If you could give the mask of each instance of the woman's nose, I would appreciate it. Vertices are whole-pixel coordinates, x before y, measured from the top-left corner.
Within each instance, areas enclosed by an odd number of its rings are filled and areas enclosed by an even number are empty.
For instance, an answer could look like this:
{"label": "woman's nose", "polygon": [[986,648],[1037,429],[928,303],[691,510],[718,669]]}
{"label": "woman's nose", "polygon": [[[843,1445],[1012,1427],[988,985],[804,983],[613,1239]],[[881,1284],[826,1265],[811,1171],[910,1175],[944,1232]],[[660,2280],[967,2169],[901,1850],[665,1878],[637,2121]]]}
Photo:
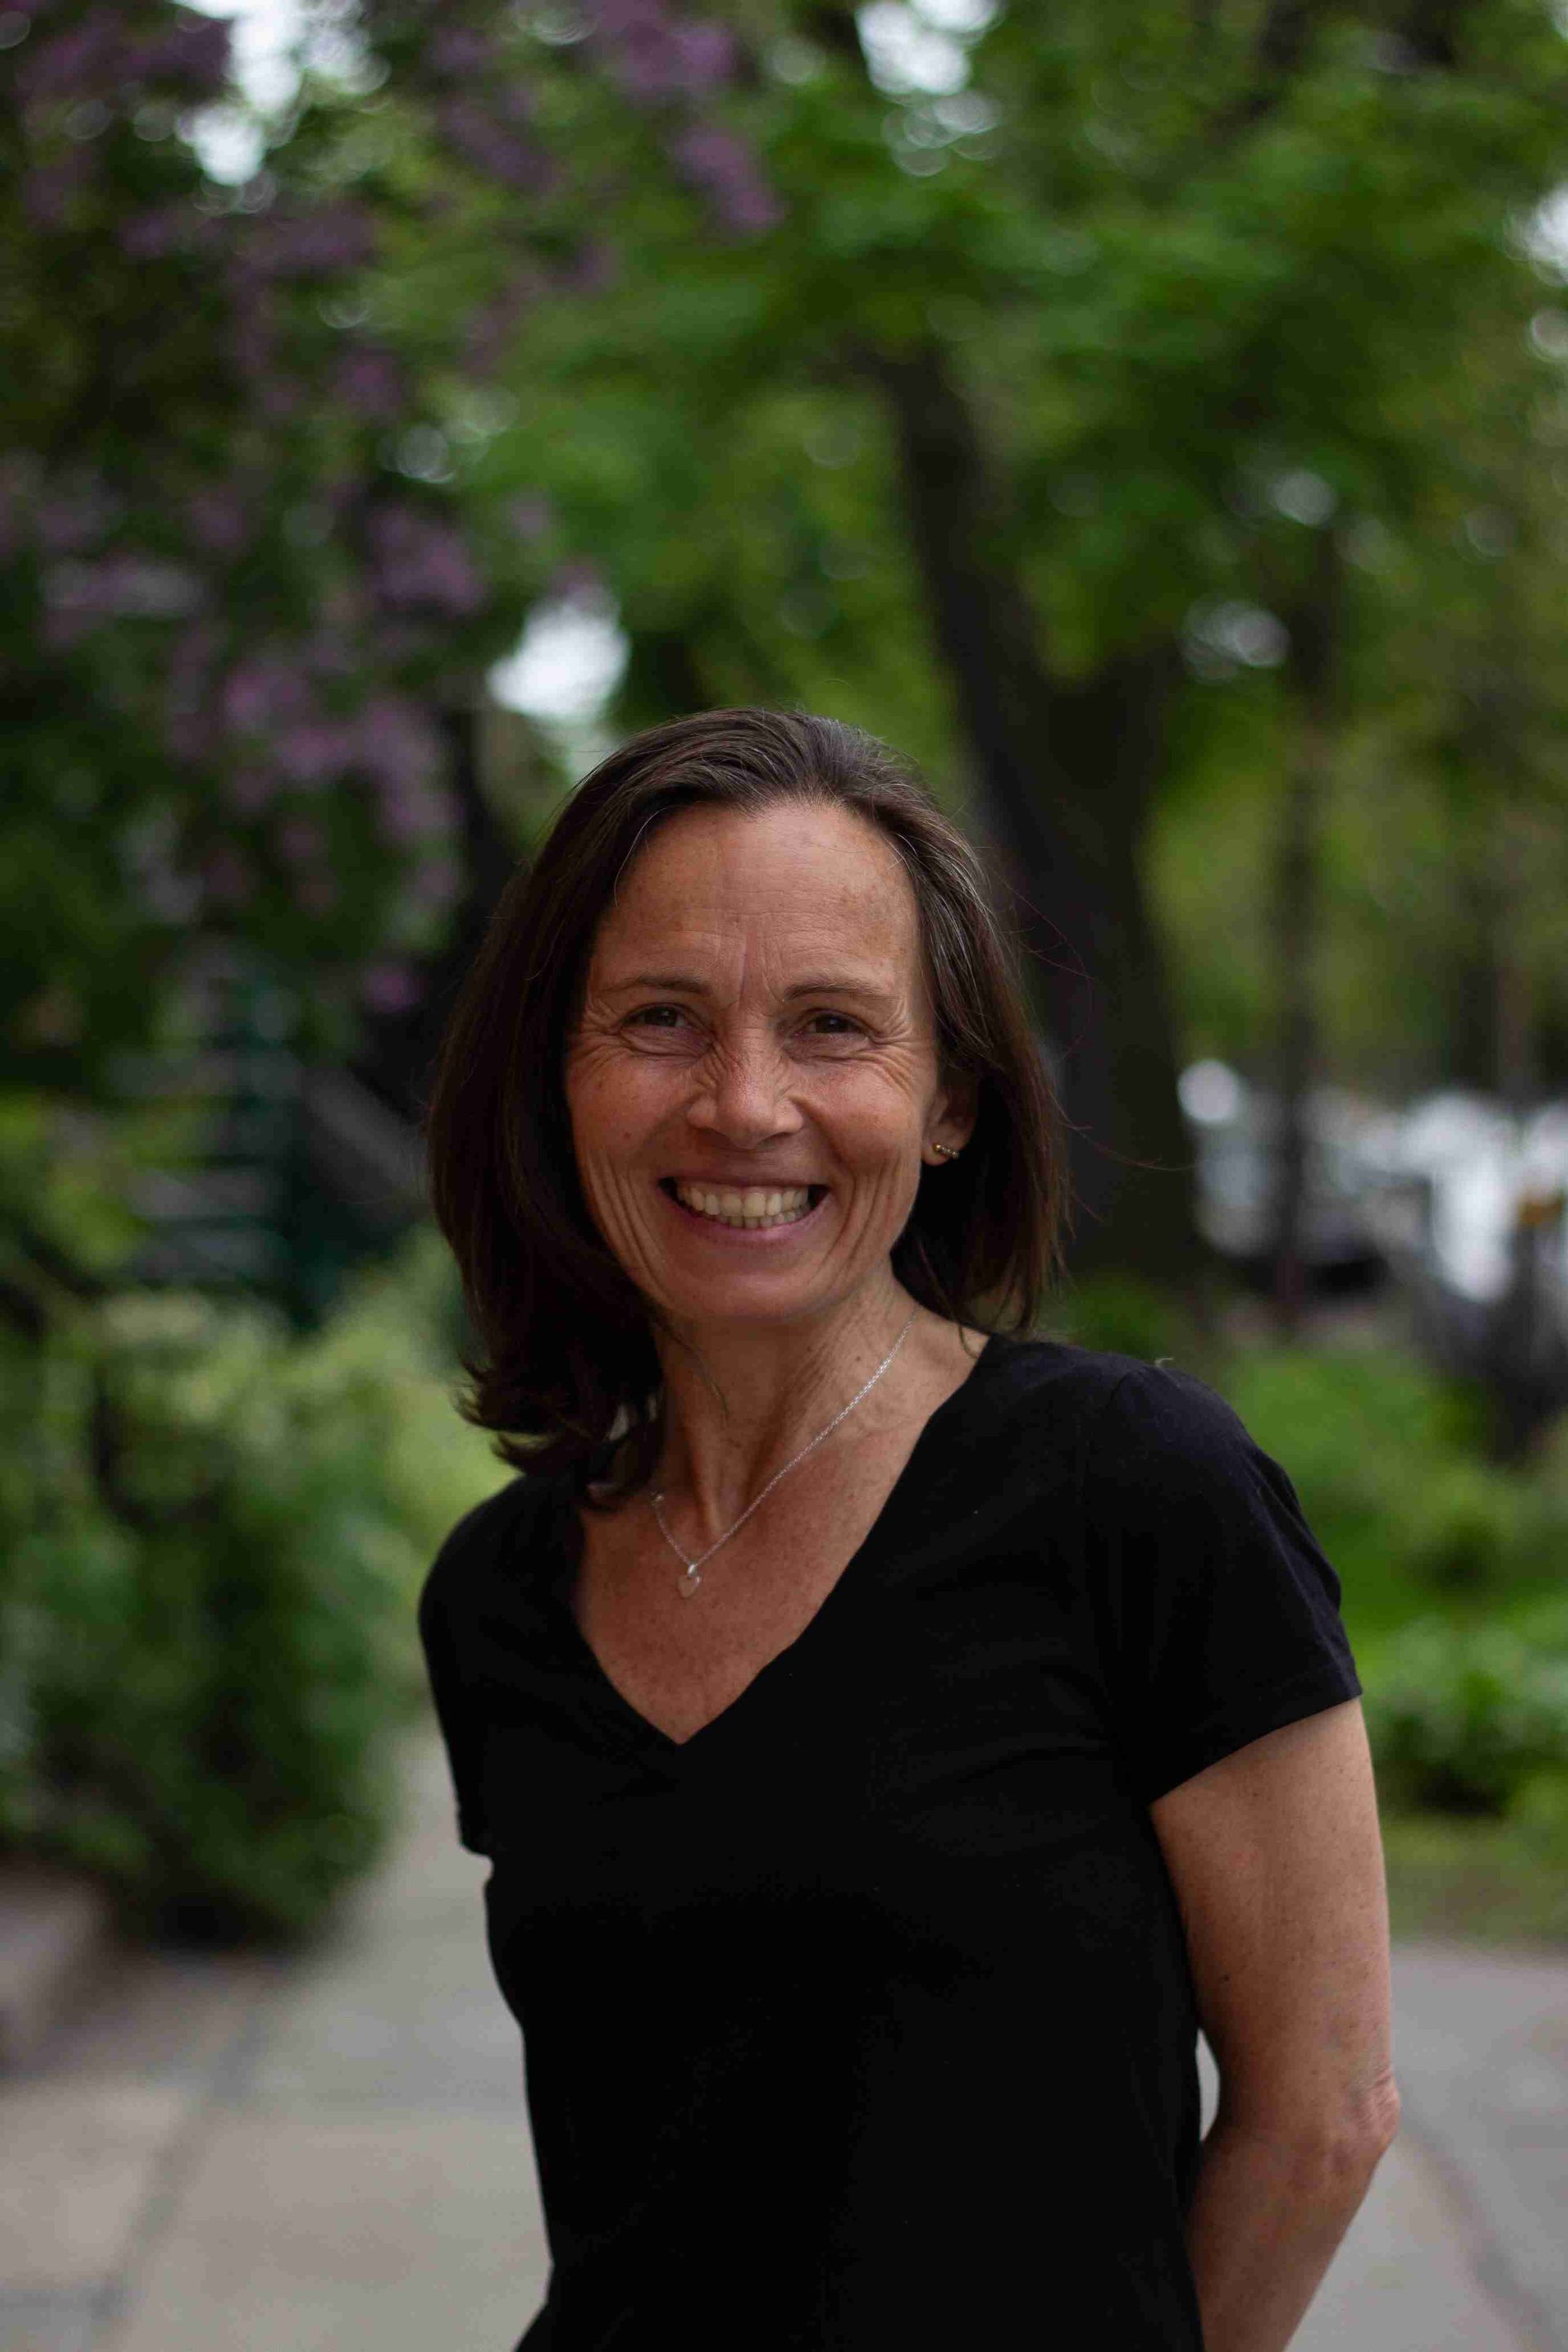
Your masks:
{"label": "woman's nose", "polygon": [[787,1066],[773,1040],[760,1039],[718,1051],[706,1058],[688,1114],[692,1126],[718,1133],[739,1146],[746,1146],[799,1127],[802,1117],[786,1092]]}

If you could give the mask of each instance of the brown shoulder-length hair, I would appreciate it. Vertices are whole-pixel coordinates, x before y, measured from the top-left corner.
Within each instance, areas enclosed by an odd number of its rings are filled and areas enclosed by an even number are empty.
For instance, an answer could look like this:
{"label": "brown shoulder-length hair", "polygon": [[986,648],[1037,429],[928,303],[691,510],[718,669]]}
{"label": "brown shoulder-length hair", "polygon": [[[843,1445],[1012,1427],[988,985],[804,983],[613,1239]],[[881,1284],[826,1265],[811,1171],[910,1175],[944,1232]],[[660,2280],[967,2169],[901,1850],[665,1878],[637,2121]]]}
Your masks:
{"label": "brown shoulder-length hair", "polygon": [[460,1360],[473,1389],[457,1401],[463,1418],[498,1433],[497,1457],[542,1473],[579,1465],[614,1436],[623,1438],[604,1498],[616,1501],[647,1483],[660,1449],[661,1371],[653,1339],[654,1309],[611,1254],[590,1218],[579,1186],[563,1070],[597,928],[629,860],[665,817],[698,805],[753,814],[784,800],[843,806],[877,828],[900,856],[917,902],[942,1076],[973,1085],[977,1123],[962,1156],[925,1173],[891,1263],[911,1297],[948,1318],[993,1332],[1030,1328],[1058,1268],[1066,1205],[1059,1112],[1027,1015],[1014,949],[1001,929],[976,854],[901,755],[865,731],[823,717],[757,708],[711,709],[656,726],[625,742],[576,786],[532,862],[509,881],[447,1021],[424,1120],[432,1211],[456,1258],[477,1347]]}

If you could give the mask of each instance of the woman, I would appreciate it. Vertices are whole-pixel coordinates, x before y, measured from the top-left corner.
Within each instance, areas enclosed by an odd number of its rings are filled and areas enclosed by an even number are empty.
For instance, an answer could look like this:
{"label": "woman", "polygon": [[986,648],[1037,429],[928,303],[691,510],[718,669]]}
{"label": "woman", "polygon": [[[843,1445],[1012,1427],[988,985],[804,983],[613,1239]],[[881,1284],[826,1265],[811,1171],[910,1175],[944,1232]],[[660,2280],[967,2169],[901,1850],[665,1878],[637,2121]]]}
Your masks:
{"label": "woman", "polygon": [[[812,717],[743,709],[706,712],[638,736],[584,781],[502,903],[452,1018],[428,1118],[434,1201],[480,1339],[465,1409],[522,1474],[458,1523],[430,1570],[418,1616],[468,1846],[493,1859],[484,1893],[492,1962],[518,2021],[553,2270],[531,2349],[1070,2346],[1077,2352],[1276,2352],[1288,2342],[1394,2129],[1384,1885],[1372,1774],[1336,1581],[1285,1476],[1214,1391],[1182,1371],[1027,1336],[1056,1258],[1059,1162],[1051,1101],[973,852],[891,752],[854,730]],[[1221,2070],[1219,2115],[1199,2147],[1198,2024]]]}

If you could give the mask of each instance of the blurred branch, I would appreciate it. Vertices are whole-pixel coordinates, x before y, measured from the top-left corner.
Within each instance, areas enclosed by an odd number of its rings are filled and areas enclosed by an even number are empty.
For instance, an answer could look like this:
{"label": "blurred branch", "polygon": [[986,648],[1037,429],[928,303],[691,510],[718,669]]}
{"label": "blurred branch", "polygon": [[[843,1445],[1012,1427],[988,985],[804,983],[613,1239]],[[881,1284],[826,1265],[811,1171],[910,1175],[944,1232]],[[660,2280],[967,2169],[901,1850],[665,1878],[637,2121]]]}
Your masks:
{"label": "blurred branch", "polygon": [[1451,71],[1458,63],[1458,36],[1466,10],[1464,0],[1413,0],[1402,28],[1402,37],[1416,62],[1430,68]]}
{"label": "blurred branch", "polygon": [[1223,141],[1258,125],[1279,105],[1306,60],[1318,11],[1314,0],[1269,0],[1259,29],[1254,54],[1254,80],[1252,88],[1223,111],[1215,128],[1216,135]]}
{"label": "blurred branch", "polygon": [[1269,0],[1257,47],[1257,63],[1260,83],[1276,86],[1296,70],[1304,59],[1314,15],[1313,0]]}

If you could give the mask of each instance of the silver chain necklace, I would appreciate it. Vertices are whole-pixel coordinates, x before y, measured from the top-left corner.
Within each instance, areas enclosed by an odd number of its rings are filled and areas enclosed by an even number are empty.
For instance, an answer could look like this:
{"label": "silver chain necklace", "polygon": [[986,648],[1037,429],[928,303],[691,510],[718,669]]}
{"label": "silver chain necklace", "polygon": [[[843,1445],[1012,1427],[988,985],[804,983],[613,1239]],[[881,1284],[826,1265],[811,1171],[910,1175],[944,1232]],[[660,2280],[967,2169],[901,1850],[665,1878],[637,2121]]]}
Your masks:
{"label": "silver chain necklace", "polygon": [[684,1573],[679,1588],[684,1597],[692,1597],[701,1582],[700,1567],[725,1543],[730,1540],[782,1479],[822,1443],[858,1405],[889,1369],[918,1312],[918,1305],[912,1309],[890,1351],[857,1393],[808,1444],[778,1471],[731,1526],[717,1540],[694,1559],[688,1557],[670,1533],[659,1507],[664,1499],[663,1490],[650,1492],[650,1504],[660,1531],[683,1564]]}

